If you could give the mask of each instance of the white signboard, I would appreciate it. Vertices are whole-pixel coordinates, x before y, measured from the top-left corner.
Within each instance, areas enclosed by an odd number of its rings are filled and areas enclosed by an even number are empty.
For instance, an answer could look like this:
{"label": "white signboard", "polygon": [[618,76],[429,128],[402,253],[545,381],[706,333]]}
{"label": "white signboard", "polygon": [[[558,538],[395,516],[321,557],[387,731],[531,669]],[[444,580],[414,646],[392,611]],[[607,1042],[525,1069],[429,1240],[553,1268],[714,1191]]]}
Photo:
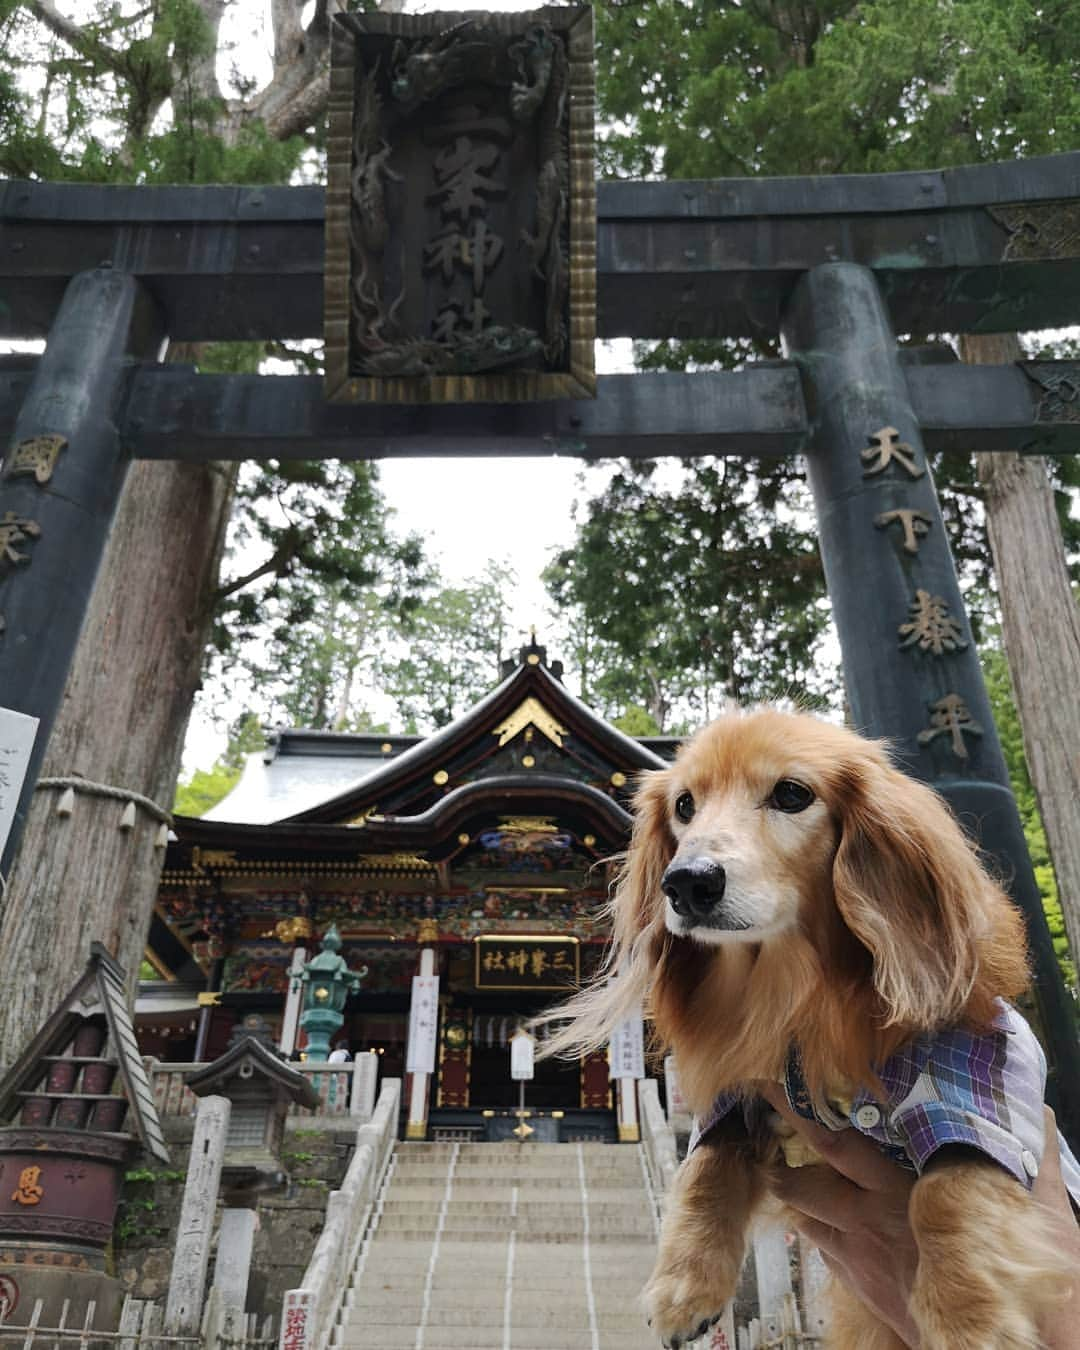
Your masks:
{"label": "white signboard", "polygon": [[532,1080],[534,1076],[534,1040],[525,1030],[517,1030],[510,1040],[511,1066],[511,1077],[513,1081]]}
{"label": "white signboard", "polygon": [[406,1072],[432,1074],[435,1068],[438,1010],[439,976],[415,976],[412,981],[412,993],[409,1022],[406,1065]]}
{"label": "white signboard", "polygon": [[669,1121],[675,1116],[690,1115],[690,1110],[682,1095],[677,1068],[673,1055],[669,1054],[664,1060],[665,1088],[667,1107],[667,1112]]}
{"label": "white signboard", "polygon": [[6,847],[36,735],[38,720],[25,714],[0,707],[0,855]]}
{"label": "white signboard", "polygon": [[611,1040],[611,1059],[610,1076],[612,1080],[627,1079],[643,1079],[645,1075],[642,1016],[639,1007],[616,1028]]}

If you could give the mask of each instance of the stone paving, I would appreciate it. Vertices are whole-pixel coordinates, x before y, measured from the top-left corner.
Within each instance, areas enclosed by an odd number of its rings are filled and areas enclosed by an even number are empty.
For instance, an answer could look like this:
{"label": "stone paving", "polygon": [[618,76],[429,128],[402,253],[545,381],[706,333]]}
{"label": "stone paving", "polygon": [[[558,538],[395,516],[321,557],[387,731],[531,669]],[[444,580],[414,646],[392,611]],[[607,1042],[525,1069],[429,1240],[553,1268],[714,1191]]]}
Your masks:
{"label": "stone paving", "polygon": [[340,1346],[386,1350],[656,1350],[658,1343],[646,1326],[637,1300],[655,1256],[656,1222],[639,1146],[593,1144],[399,1143],[376,1222],[364,1249],[344,1313]]}

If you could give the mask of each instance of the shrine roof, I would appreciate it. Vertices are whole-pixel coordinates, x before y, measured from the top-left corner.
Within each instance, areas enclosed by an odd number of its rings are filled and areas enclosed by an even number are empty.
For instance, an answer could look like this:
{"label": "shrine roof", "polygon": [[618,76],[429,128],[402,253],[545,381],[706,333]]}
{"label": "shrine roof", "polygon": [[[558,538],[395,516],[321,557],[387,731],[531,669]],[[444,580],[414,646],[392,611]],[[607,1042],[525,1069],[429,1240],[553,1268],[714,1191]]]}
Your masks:
{"label": "shrine roof", "polygon": [[422,737],[321,732],[302,729],[286,729],[276,732],[265,750],[248,755],[241,777],[229,794],[201,817],[206,820],[246,824],[271,824],[315,807],[362,783],[391,759],[420,741]]}
{"label": "shrine roof", "polygon": [[[505,677],[488,695],[448,726],[427,737],[372,733],[348,734],[293,729],[278,732],[265,752],[249,755],[242,777],[230,794],[202,817],[202,821],[224,825],[346,825],[376,808],[389,822],[423,818],[470,779],[477,789],[488,774],[506,789],[507,771],[522,784],[569,771],[579,784],[603,788],[625,810],[634,777],[641,770],[660,767],[672,757],[679,741],[666,737],[631,738],[597,715],[562,685],[557,664],[548,668],[544,650],[533,643],[522,650],[520,663],[509,663]],[[478,758],[489,759],[493,736],[508,728],[498,745],[516,741],[533,716],[557,730],[555,735],[536,733],[547,752],[563,751],[530,773],[520,752],[514,765],[478,767]],[[192,822],[186,822],[182,837],[190,835]],[[520,722],[515,731],[507,718]]]}

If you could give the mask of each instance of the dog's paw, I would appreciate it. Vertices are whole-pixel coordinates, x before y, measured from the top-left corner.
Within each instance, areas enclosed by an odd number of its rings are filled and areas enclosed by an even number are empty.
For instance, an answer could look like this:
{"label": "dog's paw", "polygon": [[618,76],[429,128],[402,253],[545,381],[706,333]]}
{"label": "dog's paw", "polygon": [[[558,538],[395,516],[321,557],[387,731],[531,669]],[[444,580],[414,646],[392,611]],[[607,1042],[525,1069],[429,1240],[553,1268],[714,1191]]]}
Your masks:
{"label": "dog's paw", "polygon": [[648,1322],[667,1350],[679,1350],[706,1335],[719,1319],[727,1297],[718,1297],[690,1276],[680,1276],[665,1272],[655,1274],[645,1288],[642,1299]]}

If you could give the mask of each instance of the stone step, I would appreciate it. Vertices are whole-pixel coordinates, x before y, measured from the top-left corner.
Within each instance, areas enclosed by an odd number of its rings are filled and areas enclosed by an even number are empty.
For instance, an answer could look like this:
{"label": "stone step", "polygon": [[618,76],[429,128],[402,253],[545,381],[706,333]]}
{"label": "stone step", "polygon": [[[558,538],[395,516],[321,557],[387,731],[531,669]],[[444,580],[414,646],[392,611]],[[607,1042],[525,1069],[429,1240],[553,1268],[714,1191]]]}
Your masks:
{"label": "stone step", "polygon": [[[593,1350],[593,1338],[587,1322],[578,1328],[556,1328],[519,1326],[512,1321],[508,1341],[513,1350]],[[503,1325],[500,1321],[497,1327],[425,1326],[422,1342],[423,1350],[431,1350],[436,1346],[443,1350],[479,1350],[480,1345],[489,1345],[502,1350],[505,1344]],[[417,1330],[413,1327],[379,1326],[374,1335],[370,1327],[359,1323],[343,1325],[341,1341],[343,1347],[363,1347],[368,1350],[375,1344],[379,1350],[413,1350],[417,1342]],[[625,1342],[619,1328],[608,1342],[614,1346],[623,1346]],[[655,1340],[650,1343],[650,1350],[656,1350]]]}

